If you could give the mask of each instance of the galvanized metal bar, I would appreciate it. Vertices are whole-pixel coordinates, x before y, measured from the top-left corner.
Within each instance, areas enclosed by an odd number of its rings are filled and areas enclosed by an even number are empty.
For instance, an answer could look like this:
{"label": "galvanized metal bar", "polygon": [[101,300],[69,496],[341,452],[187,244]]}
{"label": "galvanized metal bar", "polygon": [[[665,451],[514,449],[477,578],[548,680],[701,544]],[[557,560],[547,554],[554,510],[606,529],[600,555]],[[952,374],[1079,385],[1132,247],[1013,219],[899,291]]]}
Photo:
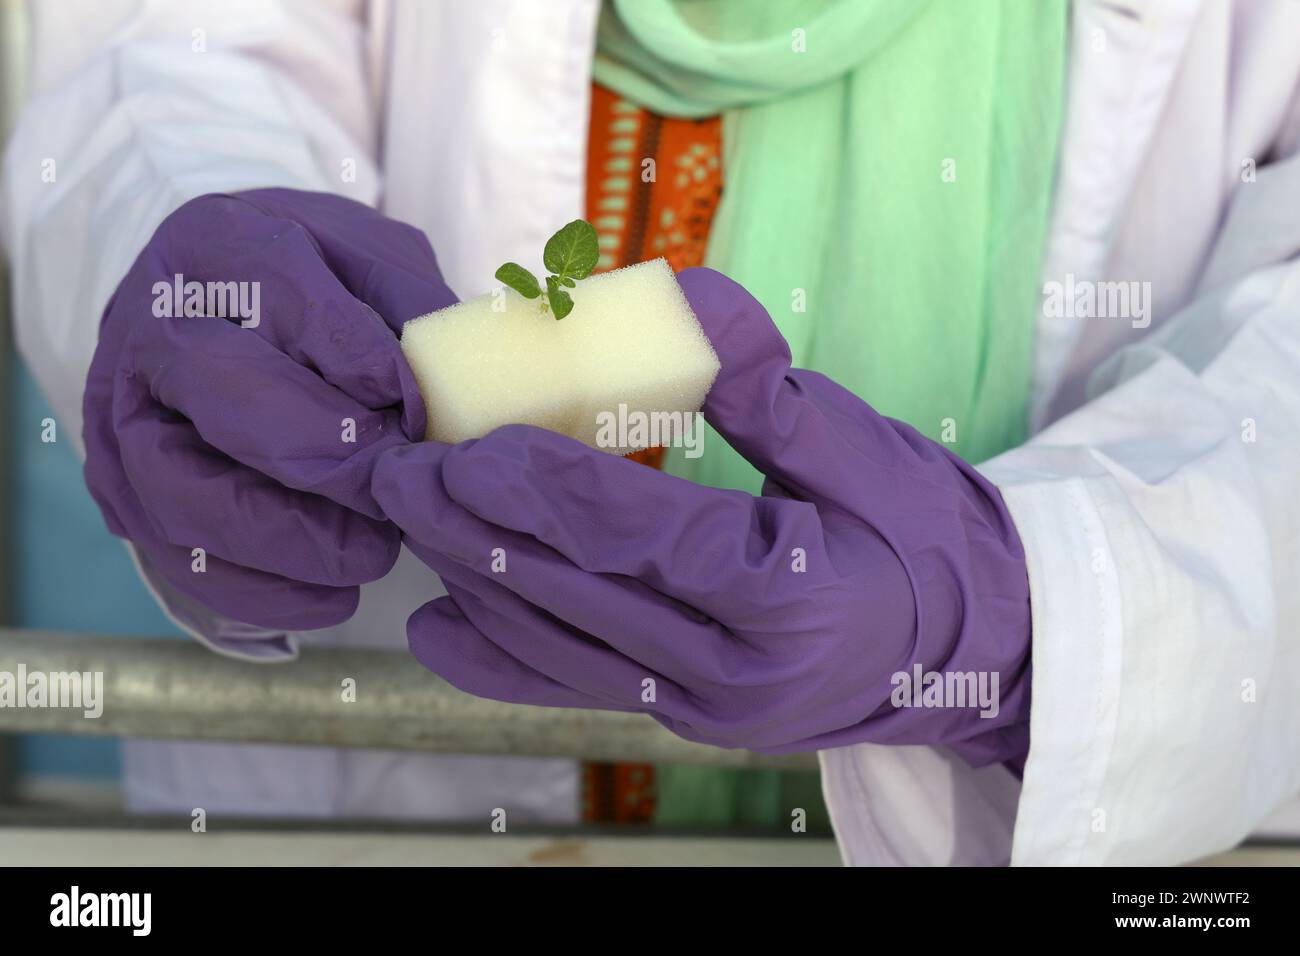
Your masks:
{"label": "galvanized metal bar", "polygon": [[[428,672],[405,653],[306,647],[297,661],[279,664],[254,664],[218,656],[196,644],[173,640],[106,637],[0,628],[0,671],[16,674],[20,665],[29,673],[102,673],[103,714],[97,718],[86,718],[82,709],[0,706],[0,731],[34,732],[281,743],[473,754],[540,755],[632,762],[685,763],[735,767],[814,768],[817,762],[813,753],[776,757],[740,750],[726,750],[681,740],[645,715],[523,706],[481,699],[465,694]],[[354,701],[344,691],[355,687]]]}

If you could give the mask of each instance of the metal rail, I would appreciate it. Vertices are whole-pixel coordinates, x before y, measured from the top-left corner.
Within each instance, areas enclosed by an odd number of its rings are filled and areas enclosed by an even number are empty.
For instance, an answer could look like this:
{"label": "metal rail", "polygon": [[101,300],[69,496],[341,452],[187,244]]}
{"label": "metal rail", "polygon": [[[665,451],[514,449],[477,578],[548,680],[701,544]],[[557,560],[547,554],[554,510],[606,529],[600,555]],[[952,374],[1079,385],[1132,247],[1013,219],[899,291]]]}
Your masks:
{"label": "metal rail", "polygon": [[[195,644],[174,640],[107,637],[0,628],[0,670],[15,674],[21,663],[28,673],[103,673],[103,714],[89,719],[81,709],[0,706],[0,731],[151,737],[375,748],[450,753],[550,756],[632,762],[685,763],[736,767],[815,768],[813,753],[776,757],[740,750],[727,750],[681,740],[645,715],[515,705],[468,696],[430,673],[404,653],[305,647],[299,659],[289,664],[253,664],[218,656]],[[355,681],[355,701],[344,701],[344,680]]]}

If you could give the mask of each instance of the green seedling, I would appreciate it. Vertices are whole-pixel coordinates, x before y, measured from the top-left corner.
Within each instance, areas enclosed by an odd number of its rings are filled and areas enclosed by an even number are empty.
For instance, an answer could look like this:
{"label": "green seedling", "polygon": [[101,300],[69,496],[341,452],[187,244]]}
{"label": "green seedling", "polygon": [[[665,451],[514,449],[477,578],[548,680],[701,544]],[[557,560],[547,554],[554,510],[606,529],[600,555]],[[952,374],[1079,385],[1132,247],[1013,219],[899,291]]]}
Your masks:
{"label": "green seedling", "polygon": [[529,300],[542,297],[541,312],[553,312],[556,321],[562,319],[572,311],[574,303],[566,289],[574,289],[577,280],[586,279],[594,269],[599,257],[597,234],[593,226],[584,220],[574,220],[563,227],[548,240],[544,248],[543,263],[552,274],[546,277],[544,290],[535,275],[518,263],[506,262],[494,273],[497,279]]}

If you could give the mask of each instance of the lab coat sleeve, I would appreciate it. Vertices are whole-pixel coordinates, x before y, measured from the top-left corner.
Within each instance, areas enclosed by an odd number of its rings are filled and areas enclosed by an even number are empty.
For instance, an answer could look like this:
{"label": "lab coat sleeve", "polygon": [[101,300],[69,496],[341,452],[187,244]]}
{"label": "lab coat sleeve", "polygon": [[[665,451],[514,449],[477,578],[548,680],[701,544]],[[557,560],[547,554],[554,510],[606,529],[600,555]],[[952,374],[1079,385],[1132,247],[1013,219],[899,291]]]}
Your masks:
{"label": "lab coat sleeve", "polygon": [[[1019,864],[1171,864],[1205,856],[1237,844],[1277,805],[1300,791],[1300,267],[1300,155],[1260,169],[1257,181],[1237,188],[1195,300],[1153,335],[1099,368],[1091,383],[1092,400],[1024,445],[988,462],[981,470],[999,485],[1024,541],[1031,589],[1033,682],[1030,751],[1013,820],[1010,861]],[[892,773],[863,748],[823,753],[824,785],[847,861],[880,860],[900,838],[881,833],[881,813],[868,805],[892,785],[921,789],[916,768]],[[997,808],[964,774],[957,788],[930,772],[943,792],[927,798],[967,821]],[[973,845],[969,832],[912,851],[906,862],[949,862]],[[997,840],[975,841],[974,862],[998,862]],[[996,835],[997,819],[976,824],[986,836]]]}
{"label": "lab coat sleeve", "polygon": [[[261,2],[159,3],[130,0],[30,4],[31,92],[4,155],[0,228],[12,270],[15,326],[18,348],[55,413],[60,435],[82,453],[81,400],[103,310],[117,284],[164,217],[195,195],[270,186],[336,192],[373,205],[380,189],[374,154],[377,122],[365,60],[363,24],[337,3]],[[293,656],[292,637],[224,620],[170,588],[134,555],[146,581],[177,624],[221,652],[260,659]]]}
{"label": "lab coat sleeve", "polygon": [[32,91],[4,155],[1,224],[12,273],[17,346],[54,411],[61,430],[81,450],[81,398],[103,308],[120,279],[163,218],[185,201],[205,193],[271,186],[338,192],[372,204],[379,191],[373,156],[376,124],[364,65],[362,25],[331,6],[297,2],[160,3],[130,0],[30,4]]}

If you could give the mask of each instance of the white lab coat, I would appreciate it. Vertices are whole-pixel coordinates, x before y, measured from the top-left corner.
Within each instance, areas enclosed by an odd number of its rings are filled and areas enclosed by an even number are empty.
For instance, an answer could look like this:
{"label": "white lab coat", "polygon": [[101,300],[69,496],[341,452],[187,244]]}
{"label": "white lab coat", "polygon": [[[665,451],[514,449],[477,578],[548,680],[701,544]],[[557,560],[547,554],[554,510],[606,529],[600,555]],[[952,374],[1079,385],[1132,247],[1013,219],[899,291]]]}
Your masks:
{"label": "white lab coat", "polygon": [[[1140,280],[1153,283],[1150,328],[1122,319],[1038,318],[1033,401],[1036,438],[983,466],[1003,490],[1027,550],[1033,612],[1032,745],[1022,785],[1000,766],[973,771],[941,750],[860,745],[822,753],[823,786],[848,863],[1169,863],[1230,847],[1300,789],[1300,346],[1300,5],[1290,0],[1075,0],[1061,171],[1044,281]],[[159,220],[187,197],[275,184],[348,193],[428,232],[450,285],[462,296],[483,292],[500,260],[533,261],[554,224],[583,214],[585,140],[596,1],[160,3],[35,4],[34,95],[5,158],[3,222],[14,270],[19,345],[68,433],[80,432],[80,394],[103,302]],[[228,809],[485,817],[494,806],[519,806],[538,819],[572,819],[577,796],[572,763],[157,743],[132,745],[127,758],[137,807],[210,807],[219,792]],[[403,616],[438,590],[431,574],[405,554],[389,578],[366,587],[355,619],[309,641],[403,646]],[[195,634],[226,653],[249,653],[249,637],[162,593]],[[292,657],[296,636],[261,634],[260,656]],[[39,182],[42,159],[58,160],[57,182]]]}

